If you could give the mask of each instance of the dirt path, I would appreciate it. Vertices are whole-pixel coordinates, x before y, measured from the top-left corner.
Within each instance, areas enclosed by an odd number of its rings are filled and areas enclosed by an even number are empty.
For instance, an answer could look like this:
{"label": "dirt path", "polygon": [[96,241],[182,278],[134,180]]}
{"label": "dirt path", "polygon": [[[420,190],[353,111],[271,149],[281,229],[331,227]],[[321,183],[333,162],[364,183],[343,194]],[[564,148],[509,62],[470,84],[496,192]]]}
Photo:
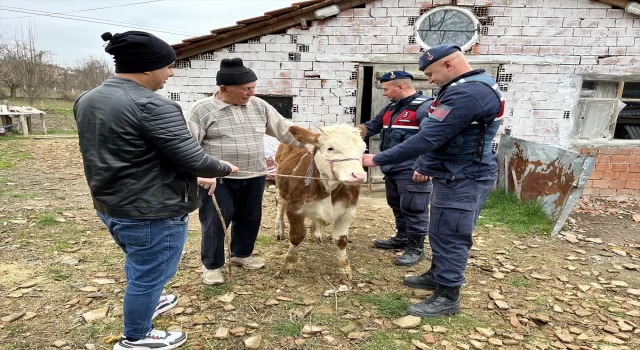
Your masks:
{"label": "dirt path", "polygon": [[[273,240],[274,192],[265,192],[264,219],[256,250],[267,261],[267,268],[257,271],[234,270],[234,288],[201,285],[197,212],[192,216],[188,241],[179,273],[165,291],[181,296],[178,307],[154,322],[159,329],[185,329],[191,337],[184,349],[242,349],[245,338],[261,336],[261,349],[413,349],[422,345],[435,349],[456,348],[569,349],[640,349],[640,263],[633,258],[638,252],[637,224],[622,214],[625,223],[620,225],[580,212],[570,230],[577,235],[574,244],[566,240],[514,235],[503,228],[486,225],[477,230],[463,295],[463,312],[456,317],[423,320],[413,327],[402,329],[392,322],[404,316],[407,305],[425,298],[424,294],[401,286],[402,276],[423,273],[431,263],[427,259],[414,268],[398,268],[390,262],[399,253],[372,249],[371,240],[391,235],[394,221],[383,197],[362,198],[351,232],[348,250],[355,278],[344,282],[337,273],[335,248],[330,241],[319,243],[309,240],[303,243],[296,273],[280,278],[275,277],[289,244]],[[17,165],[0,173],[0,349],[111,349],[121,331],[122,299],[124,287],[123,256],[93,212],[75,139],[67,140],[16,140],[1,142],[3,160]],[[585,241],[593,232],[611,229],[628,235],[618,239],[627,256],[618,255],[602,234],[603,243]],[[218,339],[214,336],[221,326],[232,331],[228,339]],[[349,290],[324,297],[324,291],[344,285]],[[96,317],[88,323],[84,317]],[[624,210],[639,212],[633,207]]]}

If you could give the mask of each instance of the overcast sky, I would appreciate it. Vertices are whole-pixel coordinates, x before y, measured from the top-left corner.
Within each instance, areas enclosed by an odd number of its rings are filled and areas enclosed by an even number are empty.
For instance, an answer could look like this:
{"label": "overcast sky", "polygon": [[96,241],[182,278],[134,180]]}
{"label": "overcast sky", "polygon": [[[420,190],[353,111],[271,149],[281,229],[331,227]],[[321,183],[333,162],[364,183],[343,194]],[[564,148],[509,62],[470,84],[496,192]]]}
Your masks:
{"label": "overcast sky", "polygon": [[[141,30],[150,32],[171,44],[179,43],[183,39],[208,34],[211,29],[232,25],[239,20],[259,16],[269,11],[289,6],[298,0],[112,0],[108,1],[94,0],[0,0],[0,34],[5,38],[13,38],[22,32],[26,34],[29,26],[34,25],[38,48],[55,53],[55,61],[59,64],[73,64],[82,58],[90,55],[111,60],[110,56],[103,51],[103,42],[99,35],[106,31],[116,33],[131,30]],[[24,13],[35,11],[54,13],[61,13],[54,16],[83,16],[81,21]],[[123,22],[128,25],[92,23],[84,21],[110,21]],[[104,7],[112,8],[78,12],[71,12]],[[129,6],[122,5],[141,3]],[[146,28],[151,27],[157,30]]]}

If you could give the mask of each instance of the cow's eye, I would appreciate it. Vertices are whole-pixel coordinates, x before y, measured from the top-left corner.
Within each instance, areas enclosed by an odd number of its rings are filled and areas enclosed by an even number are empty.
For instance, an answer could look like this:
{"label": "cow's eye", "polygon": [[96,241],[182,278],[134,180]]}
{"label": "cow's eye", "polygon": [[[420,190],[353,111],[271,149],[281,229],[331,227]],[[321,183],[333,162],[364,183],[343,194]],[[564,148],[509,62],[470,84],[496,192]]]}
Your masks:
{"label": "cow's eye", "polygon": [[327,149],[328,151],[332,151],[335,150],[331,147],[328,147]]}

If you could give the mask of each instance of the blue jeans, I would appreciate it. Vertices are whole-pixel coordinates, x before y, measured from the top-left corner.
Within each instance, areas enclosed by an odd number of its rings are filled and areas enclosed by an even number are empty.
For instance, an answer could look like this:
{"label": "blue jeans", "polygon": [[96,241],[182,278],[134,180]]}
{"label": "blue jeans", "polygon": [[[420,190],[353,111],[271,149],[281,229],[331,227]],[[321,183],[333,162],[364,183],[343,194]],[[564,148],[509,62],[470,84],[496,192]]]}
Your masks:
{"label": "blue jeans", "polygon": [[143,338],[152,327],[151,319],[160,299],[163,288],[176,274],[187,235],[188,215],[162,219],[127,219],[110,217],[100,212],[96,212],[108,228],[114,240],[124,252],[126,257],[125,266],[125,272],[127,283],[125,292],[123,309],[124,319],[124,336],[128,338]]}

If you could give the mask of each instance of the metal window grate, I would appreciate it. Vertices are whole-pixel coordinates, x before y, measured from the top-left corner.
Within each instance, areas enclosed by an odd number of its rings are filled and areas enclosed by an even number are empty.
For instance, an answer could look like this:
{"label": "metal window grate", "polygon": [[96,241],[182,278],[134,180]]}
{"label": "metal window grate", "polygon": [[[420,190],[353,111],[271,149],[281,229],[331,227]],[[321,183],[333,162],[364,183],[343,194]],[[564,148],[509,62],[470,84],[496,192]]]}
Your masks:
{"label": "metal window grate", "polygon": [[173,100],[174,101],[180,101],[180,93],[172,92],[170,92],[169,95],[169,99]]}
{"label": "metal window grate", "polygon": [[298,44],[297,47],[298,52],[309,52],[309,45],[305,44]]}
{"label": "metal window grate", "polygon": [[298,39],[297,35],[291,35],[290,38],[290,43],[295,44],[297,43],[297,39]]}
{"label": "metal window grate", "polygon": [[416,36],[414,35],[410,35],[408,39],[409,44],[416,44]]}
{"label": "metal window grate", "polygon": [[564,119],[569,119],[570,117],[571,112],[569,111],[564,111],[563,116]]}
{"label": "metal window grate", "polygon": [[293,53],[289,53],[288,56],[289,61],[301,61],[301,54],[297,52]]}
{"label": "metal window grate", "polygon": [[190,60],[176,60],[173,68],[177,69],[190,68],[191,68],[191,64]]}
{"label": "metal window grate", "polygon": [[408,25],[412,26],[415,25],[416,22],[418,17],[414,17],[416,16],[412,17],[408,17]]}
{"label": "metal window grate", "polygon": [[474,6],[472,11],[475,16],[480,17],[484,17],[488,16],[488,7],[484,6]]}
{"label": "metal window grate", "polygon": [[356,113],[356,107],[344,107],[344,114],[351,115],[355,115]]}
{"label": "metal window grate", "polygon": [[299,106],[297,105],[293,105],[292,108],[292,113],[298,113],[299,111]]}
{"label": "metal window grate", "polygon": [[231,44],[233,45],[228,46],[228,52],[230,53],[234,53],[235,51],[235,44]]}

